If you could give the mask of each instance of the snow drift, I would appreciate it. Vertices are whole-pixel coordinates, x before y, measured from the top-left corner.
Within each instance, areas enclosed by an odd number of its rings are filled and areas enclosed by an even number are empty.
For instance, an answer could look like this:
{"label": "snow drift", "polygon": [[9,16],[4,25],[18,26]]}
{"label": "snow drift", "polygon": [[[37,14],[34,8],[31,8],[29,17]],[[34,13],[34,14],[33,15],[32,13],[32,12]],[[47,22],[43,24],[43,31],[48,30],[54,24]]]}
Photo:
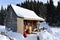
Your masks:
{"label": "snow drift", "polygon": [[45,30],[41,32],[40,35],[40,40],[60,40],[59,38],[51,34]]}
{"label": "snow drift", "polygon": [[0,40],[11,40],[9,38],[5,36],[0,34]]}
{"label": "snow drift", "polygon": [[5,32],[6,31],[5,26],[1,25],[0,25],[0,32]]}
{"label": "snow drift", "polygon": [[14,40],[23,40],[23,38],[24,38],[22,34],[10,31],[6,33],[7,36]]}
{"label": "snow drift", "polygon": [[47,28],[47,30],[41,31],[40,36],[39,34],[40,38],[39,36],[40,40],[60,40],[60,28],[55,27],[57,28],[51,27],[47,24],[49,23],[43,22],[41,23],[40,24],[40,28],[44,28],[43,27]]}
{"label": "snow drift", "polygon": [[[51,27],[45,22],[44,22],[40,24],[40,28],[44,27],[48,29],[47,30],[41,31],[39,34],[39,36],[40,40],[60,40],[60,28],[54,27],[56,28]],[[37,36],[32,36],[25,38],[24,38],[22,34],[15,32],[10,31],[6,31],[5,26],[0,25],[0,32],[6,32],[6,35],[8,36],[5,36],[1,34],[0,35],[0,40],[10,40],[10,38],[14,40],[37,40]]]}

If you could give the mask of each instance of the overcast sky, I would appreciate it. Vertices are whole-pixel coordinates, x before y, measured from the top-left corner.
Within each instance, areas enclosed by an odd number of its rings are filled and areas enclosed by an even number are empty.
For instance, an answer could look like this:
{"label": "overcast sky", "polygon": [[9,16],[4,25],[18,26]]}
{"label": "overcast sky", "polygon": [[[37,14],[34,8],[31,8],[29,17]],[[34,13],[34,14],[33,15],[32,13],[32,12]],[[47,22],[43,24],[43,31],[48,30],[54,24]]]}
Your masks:
{"label": "overcast sky", "polygon": [[[24,0],[0,0],[0,8],[2,4],[5,8],[8,4],[15,4],[20,3],[26,1]],[[54,2],[55,7],[56,6],[58,1],[60,0],[53,0]],[[48,0],[40,0],[38,1],[42,1],[44,3],[48,2],[46,1]],[[36,0],[36,1],[37,1],[37,0]]]}

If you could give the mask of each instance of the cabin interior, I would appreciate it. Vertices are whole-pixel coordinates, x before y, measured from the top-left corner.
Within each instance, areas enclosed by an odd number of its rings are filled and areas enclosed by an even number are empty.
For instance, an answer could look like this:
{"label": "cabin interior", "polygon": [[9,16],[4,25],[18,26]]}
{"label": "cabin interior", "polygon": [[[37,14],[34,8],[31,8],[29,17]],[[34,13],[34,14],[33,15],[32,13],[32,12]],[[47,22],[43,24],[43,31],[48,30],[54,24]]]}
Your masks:
{"label": "cabin interior", "polygon": [[[39,21],[33,20],[24,20],[24,32],[25,30],[27,34],[31,34],[34,30],[36,28],[37,28],[37,24],[38,26],[37,22]],[[36,31],[38,30],[35,30],[35,32]]]}

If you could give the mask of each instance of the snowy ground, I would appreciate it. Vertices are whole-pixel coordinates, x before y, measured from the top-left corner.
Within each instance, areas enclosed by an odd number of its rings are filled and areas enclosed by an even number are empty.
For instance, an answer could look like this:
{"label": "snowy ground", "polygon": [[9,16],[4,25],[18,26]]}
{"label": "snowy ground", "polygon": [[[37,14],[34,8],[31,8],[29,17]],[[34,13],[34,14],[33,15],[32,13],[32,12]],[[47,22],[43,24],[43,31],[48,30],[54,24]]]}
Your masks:
{"label": "snowy ground", "polygon": [[[0,25],[0,40],[37,40],[37,35],[35,36],[36,35],[25,38],[24,37],[22,34],[16,32],[8,31],[5,29],[5,26]],[[1,32],[5,32],[6,35],[2,35]]]}
{"label": "snowy ground", "polygon": [[9,38],[5,36],[0,34],[0,40],[11,40]]}
{"label": "snowy ground", "polygon": [[5,26],[0,25],[0,32],[5,32],[6,30],[5,31]]}
{"label": "snowy ground", "polygon": [[[49,26],[49,25],[45,22],[44,23],[41,23],[40,27],[42,28],[42,27],[46,27],[47,28],[47,30],[41,31],[41,33],[40,33],[40,40],[60,40],[60,28],[57,28],[57,27],[54,28]],[[41,26],[43,26],[41,27]]]}
{"label": "snowy ground", "polygon": [[[44,22],[40,24],[40,28],[44,27],[48,29],[47,30],[41,31],[39,34],[39,36],[40,40],[60,40],[60,28],[54,27],[56,28],[51,27],[45,22]],[[22,34],[10,31],[8,31],[7,33],[5,29],[5,26],[1,26],[0,24],[0,32],[6,32],[7,37],[1,34],[0,35],[0,40],[10,40],[10,38],[14,40],[37,40],[37,36],[35,36],[24,38]]]}

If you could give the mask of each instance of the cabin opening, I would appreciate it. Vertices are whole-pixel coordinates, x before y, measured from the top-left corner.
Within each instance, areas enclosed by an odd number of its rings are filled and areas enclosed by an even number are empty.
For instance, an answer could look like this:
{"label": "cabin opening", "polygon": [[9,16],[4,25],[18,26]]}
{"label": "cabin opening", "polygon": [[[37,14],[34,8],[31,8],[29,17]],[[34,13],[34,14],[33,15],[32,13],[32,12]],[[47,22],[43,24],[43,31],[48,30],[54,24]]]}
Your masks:
{"label": "cabin opening", "polygon": [[32,32],[36,27],[37,29],[37,21],[33,20],[24,20],[24,32],[25,30],[27,34],[33,33]]}

